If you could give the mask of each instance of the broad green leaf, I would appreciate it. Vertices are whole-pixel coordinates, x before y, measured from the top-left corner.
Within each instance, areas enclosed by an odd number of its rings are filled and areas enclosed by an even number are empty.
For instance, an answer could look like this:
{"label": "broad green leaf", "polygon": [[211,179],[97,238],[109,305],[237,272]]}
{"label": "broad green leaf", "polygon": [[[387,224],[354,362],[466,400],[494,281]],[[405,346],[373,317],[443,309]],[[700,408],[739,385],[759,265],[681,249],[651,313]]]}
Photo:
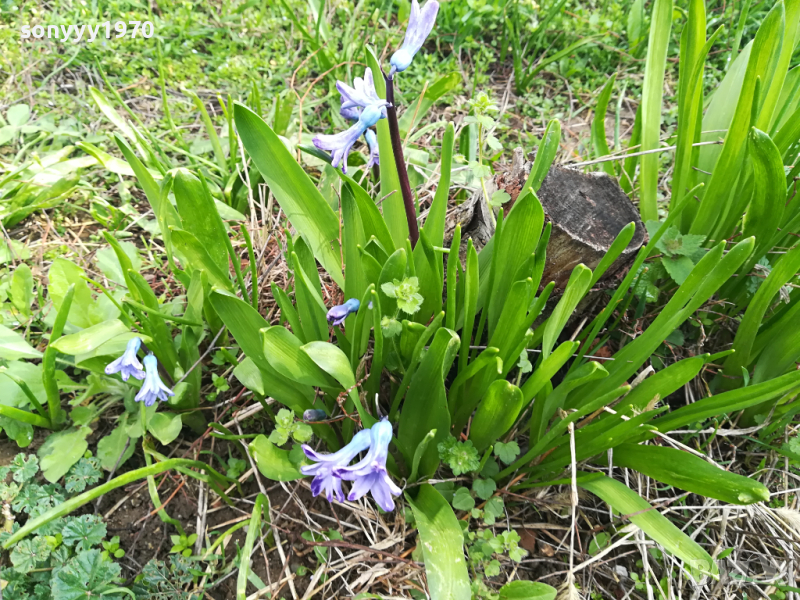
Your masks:
{"label": "broad green leaf", "polygon": [[[353,185],[343,185],[341,193],[341,203],[343,222],[342,236],[345,266],[345,286],[344,291],[346,299],[354,298],[361,299],[367,287],[366,276],[362,267],[362,261],[357,248],[366,244],[365,235],[353,191]],[[354,319],[348,319],[351,325]]]}
{"label": "broad green leaf", "polygon": [[579,346],[578,342],[572,342],[568,341],[563,343],[546,359],[542,363],[525,382],[521,389],[523,393],[524,400],[526,404],[531,401],[534,397],[552,378],[558,371],[569,359]]}
{"label": "broad green leaf", "polygon": [[43,357],[42,353],[34,348],[23,338],[21,334],[0,324],[0,358],[11,361],[15,361],[22,358],[34,359]]}
{"label": "broad green leaf", "polygon": [[75,291],[68,318],[69,322],[78,327],[85,328],[99,323],[105,320],[100,310],[95,303],[86,282],[80,277],[86,275],[82,268],[63,258],[56,258],[53,262],[48,273],[49,284],[48,289],[51,298],[56,309],[59,309],[70,285],[75,285]]}
{"label": "broad green leaf", "polygon": [[[774,297],[785,284],[795,277],[800,268],[800,245],[797,245],[785,254],[762,283],[751,301],[737,330],[733,345],[735,352],[726,359],[724,370],[724,374],[728,376],[740,376],[741,368],[750,364],[750,358],[752,347],[765,314],[769,308]],[[733,386],[738,380],[725,379],[726,386]]]}
{"label": "broad green leaf", "polygon": [[276,447],[265,435],[259,435],[249,444],[249,450],[254,459],[261,474],[269,479],[277,481],[293,481],[304,477],[297,468],[291,461],[289,457],[289,451]]}
{"label": "broad green leaf", "polygon": [[78,429],[71,429],[51,434],[37,453],[40,460],[40,467],[43,475],[48,482],[55,483],[65,475],[69,470],[84,454],[88,446],[86,438],[91,432],[90,427],[82,427]]}
{"label": "broad green leaf", "polygon": [[[601,158],[610,154],[610,150],[606,138],[605,122],[608,104],[612,93],[616,79],[616,72],[608,80],[599,94],[595,111],[591,126],[591,136],[593,149],[595,158]],[[601,168],[611,176],[615,176],[614,161],[608,161],[601,164]]]}
{"label": "broad green leaf", "polygon": [[[663,86],[666,69],[666,62],[673,17],[673,0],[656,0],[653,4],[647,58],[645,68],[642,101],[642,136],[641,151],[655,150],[660,145],[662,113]],[[641,156],[640,181],[641,189],[639,205],[643,221],[657,219],[657,189],[659,173],[659,154],[652,153]]]}
{"label": "broad green leaf", "polygon": [[97,446],[97,456],[103,469],[110,471],[126,462],[133,454],[136,449],[136,445],[132,443],[128,443],[129,437],[126,431],[127,425],[121,422],[112,432],[99,440]]}
{"label": "broad green leaf", "polygon": [[76,355],[89,353],[118,336],[130,333],[130,329],[117,319],[112,319],[92,326],[70,335],[63,336],[52,343],[52,347],[64,354],[75,356]]}
{"label": "broad green leaf", "polygon": [[696,377],[708,359],[709,354],[683,359],[652,375],[636,386],[624,399],[620,404],[629,407],[628,412],[641,411],[658,396],[663,400],[690,381]]}
{"label": "broad green leaf", "polygon": [[622,444],[614,448],[613,459],[615,466],[633,469],[661,482],[681,489],[732,504],[750,504],[762,501],[769,501],[770,495],[769,491],[761,482],[722,469],[688,452],[664,446]]}
{"label": "broad green leaf", "polygon": [[429,589],[432,600],[471,600],[470,582],[463,547],[464,536],[452,508],[437,490],[429,484],[423,484],[414,500],[406,496],[414,514],[419,532]]}
{"label": "broad green leaf", "polygon": [[311,387],[300,385],[278,373],[271,365],[264,354],[264,344],[260,333],[261,329],[269,327],[269,323],[249,304],[228,293],[215,290],[209,296],[212,305],[247,357],[253,361],[260,371],[265,394],[273,397],[299,414],[311,407],[314,399],[314,391]]}
{"label": "broad green leaf", "polygon": [[338,219],[309,177],[297,162],[280,139],[258,115],[243,105],[236,103],[234,110],[236,125],[243,144],[273,194],[293,226],[308,241],[315,256],[338,285],[343,288],[344,283],[338,250],[339,224]]}
{"label": "broad green leaf", "polygon": [[147,426],[148,431],[163,445],[168,445],[177,438],[181,431],[182,427],[182,421],[180,415],[168,412],[157,412],[148,419]]}
{"label": "broad green leaf", "polygon": [[31,306],[34,300],[33,291],[33,276],[30,268],[27,264],[23,263],[14,268],[9,295],[13,305],[18,310],[24,315],[30,315]]}
{"label": "broad green leaf", "polygon": [[463,373],[468,361],[473,332],[479,292],[479,259],[474,247],[472,238],[468,242],[464,280],[463,300],[459,303],[463,307],[462,314],[457,325],[461,325],[461,348],[459,358],[459,374]]}
{"label": "broad green leaf", "polygon": [[264,345],[264,355],[271,366],[279,373],[290,380],[307,385],[319,387],[337,387],[335,381],[321,368],[314,361],[304,350],[302,344],[298,338],[282,326],[273,326],[261,331]]}
{"label": "broad green leaf", "polygon": [[542,356],[546,359],[550,354],[561,332],[580,301],[588,291],[592,280],[592,270],[580,263],[573,270],[561,298],[546,323],[543,334],[542,343]]}
{"label": "broad green leaf", "polygon": [[26,124],[30,118],[30,107],[26,104],[17,104],[10,107],[6,113],[6,117],[10,125],[14,127],[20,127]]}
{"label": "broad green leaf", "polygon": [[216,266],[219,272],[228,273],[229,258],[226,243],[228,236],[213,199],[206,185],[196,176],[188,170],[181,168],[174,172],[173,184],[172,188],[184,230],[191,234],[198,240],[202,240],[202,244],[211,260]]}
{"label": "broad green leaf", "polygon": [[326,340],[329,336],[329,331],[326,319],[326,309],[320,294],[320,288],[316,268],[310,272],[305,269],[297,253],[292,253],[292,261],[294,265],[295,283],[295,295],[297,303],[297,308],[305,339],[310,340]]}
{"label": "broad green leaf", "polygon": [[559,149],[561,137],[561,129],[560,122],[556,119],[549,122],[542,138],[539,144],[537,153],[529,175],[523,187],[523,191],[529,188],[535,193],[538,191],[552,164]]}
{"label": "broad green leaf", "polygon": [[[794,371],[764,382],[729,391],[699,400],[694,403],[680,408],[656,420],[652,423],[660,432],[665,433],[703,421],[708,418],[731,413],[778,398],[791,392],[795,393],[800,385],[800,371]],[[648,439],[653,435],[649,434],[635,440]]]}
{"label": "broad green leaf", "polygon": [[500,600],[554,600],[557,593],[556,589],[543,583],[519,580],[505,584],[499,591]]}
{"label": "broad green leaf", "polygon": [[785,182],[786,176],[780,151],[767,134],[752,127],[748,140],[748,148],[754,174],[754,193],[744,219],[743,235],[756,237],[758,255],[769,250],[768,245],[777,231],[782,219],[787,196]]}
{"label": "broad green leaf", "polygon": [[[702,198],[696,217],[689,233],[710,235],[713,231],[714,226],[725,221],[728,212],[733,210],[732,205],[739,199],[735,198],[731,199],[731,182],[736,180],[740,175],[750,123],[757,79],[767,81],[783,37],[784,3],[777,3],[764,19],[753,42],[747,63],[747,67],[733,118],[730,123],[722,149]],[[738,214],[735,212],[730,215],[738,219]]]}
{"label": "broad green leaf", "polygon": [[100,110],[122,133],[130,143],[134,144],[140,155],[146,155],[139,142],[139,140],[135,134],[133,129],[128,123],[114,108],[102,92],[96,88],[90,86],[90,94]]}
{"label": "broad green leaf", "polygon": [[421,477],[430,477],[435,471],[439,463],[436,447],[448,434],[450,427],[450,416],[447,401],[444,380],[458,349],[459,339],[455,333],[443,328],[438,330],[414,375],[406,395],[400,418],[398,437],[398,446],[408,464],[412,464],[415,451],[430,430],[436,429],[437,433],[433,443],[429,444],[420,462],[419,473]]}
{"label": "broad green leaf", "polygon": [[631,515],[629,519],[650,537],[672,554],[683,560],[692,569],[715,578],[719,577],[718,567],[710,555],[691,538],[684,533],[640,496],[623,484],[615,480],[599,474],[594,474],[590,476],[578,477],[577,484],[598,496],[622,515]]}
{"label": "broad green leaf", "polygon": [[435,247],[442,247],[444,238],[445,216],[450,188],[454,139],[454,129],[452,123],[448,123],[443,136],[442,147],[442,153],[439,182],[426,219],[422,229],[431,245]]}
{"label": "broad green leaf", "polygon": [[352,193],[358,207],[358,212],[364,232],[365,239],[369,239],[375,237],[383,248],[386,253],[392,253],[395,249],[395,245],[383,216],[375,203],[366,191],[351,178],[337,170],[341,178],[346,182]]}
{"label": "broad green leaf", "polygon": [[200,241],[196,236],[185,230],[171,228],[171,239],[176,250],[187,259],[191,268],[205,270],[211,285],[230,290],[234,289],[225,262],[225,270],[221,269],[218,263],[209,255],[206,244]]}
{"label": "broad green leaf", "polygon": [[502,437],[514,424],[523,406],[523,397],[520,388],[504,380],[498,380],[491,384],[479,405],[471,424],[469,440],[472,440],[477,450],[481,452],[487,447]]}
{"label": "broad green leaf", "polygon": [[[484,307],[488,301],[488,329],[490,337],[493,333],[506,304],[508,296],[520,266],[536,249],[544,221],[544,212],[540,203],[532,191],[518,199],[503,222],[500,242],[492,247],[493,266],[497,265],[498,271],[494,274],[491,290],[487,281]],[[485,279],[482,275],[481,280]]]}
{"label": "broad green leaf", "polygon": [[410,482],[416,482],[420,462],[429,444],[436,437],[436,430],[430,430],[428,433],[418,445],[415,451],[413,460],[411,473],[409,477]]}

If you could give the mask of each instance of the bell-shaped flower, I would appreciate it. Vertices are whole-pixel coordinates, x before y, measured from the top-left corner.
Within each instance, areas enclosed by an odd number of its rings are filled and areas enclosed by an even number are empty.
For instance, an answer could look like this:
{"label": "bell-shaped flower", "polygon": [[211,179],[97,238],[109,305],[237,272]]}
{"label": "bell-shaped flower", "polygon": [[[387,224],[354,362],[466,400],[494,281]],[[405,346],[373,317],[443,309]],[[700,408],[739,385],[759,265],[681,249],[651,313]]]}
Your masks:
{"label": "bell-shaped flower", "polygon": [[312,494],[316,496],[324,491],[327,499],[331,502],[334,497],[341,503],[344,499],[341,486],[341,479],[333,473],[335,469],[346,466],[361,452],[370,447],[372,437],[369,430],[362,430],[356,434],[348,444],[337,452],[330,454],[321,454],[315,451],[310,446],[303,444],[302,448],[306,456],[316,464],[303,466],[299,469],[303,475],[314,475],[311,485]]}
{"label": "bell-shaped flower", "polygon": [[146,407],[152,406],[156,400],[167,401],[169,397],[174,396],[174,392],[171,390],[162,382],[158,373],[158,365],[156,357],[152,354],[148,354],[143,360],[146,373],[144,381],[140,390],[135,397],[136,402],[144,401]]}
{"label": "bell-shaped flower", "polygon": [[141,345],[141,339],[137,336],[128,341],[125,352],[120,357],[109,364],[105,368],[105,372],[108,376],[118,372],[124,381],[127,381],[130,376],[140,380],[145,378],[145,373],[141,364],[137,357],[138,351]]}
{"label": "bell-shaped flower", "polygon": [[336,86],[341,95],[341,109],[345,110],[357,107],[365,108],[369,106],[376,105],[380,107],[386,106],[389,103],[379,97],[375,88],[372,72],[370,68],[366,68],[364,78],[358,77],[354,78],[354,86],[352,87],[341,81],[337,81]]}
{"label": "bell-shaped flower", "polygon": [[341,325],[350,314],[355,313],[359,310],[360,304],[359,300],[352,298],[343,304],[332,307],[328,312],[326,316],[329,324],[333,326]]}
{"label": "bell-shaped flower", "polygon": [[392,496],[400,496],[401,490],[391,479],[386,469],[386,463],[388,455],[388,448],[392,438],[392,425],[385,419],[375,423],[370,430],[372,440],[369,451],[363,459],[354,465],[334,469],[334,475],[346,480],[353,482],[350,492],[347,497],[350,501],[358,500],[369,491],[376,503],[386,512],[392,511],[396,507]]}
{"label": "bell-shaped flower", "polygon": [[369,160],[367,163],[367,168],[380,164],[379,155],[379,150],[378,141],[375,132],[371,129],[367,129],[364,135],[368,145],[369,151]]}
{"label": "bell-shaped flower", "polygon": [[393,54],[390,60],[391,67],[390,77],[396,72],[401,72],[409,67],[415,55],[420,49],[433,28],[440,4],[435,0],[429,0],[421,10],[417,0],[412,0],[411,8],[408,25],[402,46]]}
{"label": "bell-shaped flower", "polygon": [[317,148],[331,152],[332,164],[336,168],[341,164],[342,171],[346,174],[347,157],[353,145],[368,128],[375,125],[380,118],[385,118],[380,105],[369,105],[360,114],[357,122],[348,129],[337,134],[329,135],[316,135],[312,141]]}

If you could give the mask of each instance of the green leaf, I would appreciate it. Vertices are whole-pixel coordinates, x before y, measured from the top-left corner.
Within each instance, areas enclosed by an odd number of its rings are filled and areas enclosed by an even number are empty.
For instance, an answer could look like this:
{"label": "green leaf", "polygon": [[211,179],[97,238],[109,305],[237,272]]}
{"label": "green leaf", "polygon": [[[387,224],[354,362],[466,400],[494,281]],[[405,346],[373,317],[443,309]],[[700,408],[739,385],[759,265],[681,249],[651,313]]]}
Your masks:
{"label": "green leaf", "polygon": [[227,268],[227,259],[225,263],[225,269],[220,268],[219,264],[209,255],[206,244],[189,232],[181,229],[171,228],[171,239],[177,252],[187,260],[191,268],[205,270],[210,284],[231,291],[233,287]]}
{"label": "green leaf", "polygon": [[182,228],[197,239],[201,241],[211,261],[216,265],[218,272],[228,273],[229,258],[226,244],[228,237],[222,220],[206,185],[190,171],[180,168],[173,172],[174,176],[172,188],[182,223]]}
{"label": "green leaf", "polygon": [[254,459],[259,470],[264,476],[272,480],[279,481],[292,481],[304,477],[291,461],[289,457],[289,451],[276,447],[265,435],[259,435],[249,444],[249,450]]}
{"label": "green leaf", "polygon": [[755,236],[759,249],[768,250],[769,243],[777,231],[783,216],[787,193],[785,172],[781,153],[767,134],[753,127],[748,138],[748,151],[753,166],[754,178],[754,193],[743,222],[743,236]]}
{"label": "green leaf", "polygon": [[10,559],[15,571],[22,574],[26,574],[35,568],[40,563],[48,559],[51,553],[51,546],[43,536],[36,536],[34,538],[20,541],[13,549],[10,554]]}
{"label": "green leaf", "polygon": [[101,517],[97,515],[85,515],[77,517],[70,518],[62,531],[63,543],[69,547],[75,547],[76,552],[82,552],[100,544],[105,537],[107,532],[106,526]]}
{"label": "green leaf", "polygon": [[492,479],[475,479],[473,482],[473,490],[479,498],[486,500],[490,498],[496,489],[496,482]]}
{"label": "green leaf", "polygon": [[8,466],[8,470],[12,473],[13,481],[20,483],[24,483],[34,478],[39,470],[39,463],[37,457],[34,455],[25,456],[24,454],[17,454]]}
{"label": "green leaf", "polygon": [[494,445],[494,453],[504,464],[511,464],[520,453],[520,448],[517,442],[512,440],[511,442],[505,443],[497,441]]}
{"label": "green leaf", "polygon": [[[453,332],[442,327],[436,332],[428,350],[422,359],[412,379],[406,395],[400,418],[398,438],[398,446],[408,464],[412,464],[414,454],[419,444],[431,430],[436,429],[437,433],[435,440],[437,444],[446,437],[450,427],[450,417],[444,383],[444,379],[458,349],[459,337]],[[429,477],[434,473],[439,461],[434,444],[429,446],[420,462],[420,477]]]}
{"label": "green leaf", "polygon": [[70,285],[75,285],[75,291],[68,318],[69,322],[78,327],[85,328],[106,320],[101,311],[97,306],[86,283],[82,278],[85,274],[84,270],[73,263],[62,258],[55,258],[48,272],[49,285],[48,290],[56,310],[60,308]]}
{"label": "green leaf", "polygon": [[339,238],[339,221],[331,208],[308,176],[273,130],[255,113],[236,102],[234,110],[236,126],[245,148],[291,223],[309,244],[315,256],[338,285],[344,288],[344,280],[341,270],[338,244],[334,243]]}
{"label": "green leaf", "polygon": [[15,361],[21,358],[35,359],[42,357],[42,353],[34,348],[18,333],[0,324],[0,358],[11,361]]}
{"label": "green leaf", "polygon": [[459,487],[453,496],[452,501],[453,507],[458,510],[471,511],[475,506],[475,500],[466,487]]}
{"label": "green leaf", "polygon": [[178,437],[182,428],[182,421],[180,415],[168,412],[157,412],[150,417],[147,423],[147,429],[162,445],[168,445]]}
{"label": "green leaf", "polygon": [[41,462],[41,468],[43,475],[48,482],[55,483],[65,475],[69,470],[84,454],[89,446],[85,438],[91,433],[91,428],[85,427],[54,433],[49,436],[37,453]]}
{"label": "green leaf", "polygon": [[66,600],[82,600],[91,598],[108,597],[113,597],[105,592],[119,587],[117,583],[120,577],[121,567],[115,562],[104,559],[99,549],[93,549],[86,552],[82,552],[69,560],[63,568],[55,571],[51,583],[53,597]]}
{"label": "green leaf", "polygon": [[470,439],[464,442],[457,440],[452,436],[448,435],[444,440],[437,445],[437,450],[440,457],[443,462],[448,465],[456,476],[466,473],[478,470],[480,466],[480,460],[478,452]]}
{"label": "green leaf", "polygon": [[26,124],[30,118],[30,107],[26,104],[17,104],[10,107],[6,113],[6,117],[10,125],[16,127],[20,127]]}
{"label": "green leaf", "polygon": [[[601,158],[610,154],[610,150],[606,138],[605,122],[608,104],[614,87],[617,73],[614,73],[608,80],[601,91],[597,100],[597,104],[591,126],[591,140],[595,158]],[[608,161],[601,164],[601,168],[612,177],[615,176],[614,161]]]}
{"label": "green leaf", "polygon": [[110,472],[115,466],[120,467],[133,455],[135,448],[135,444],[128,443],[129,437],[126,431],[127,428],[125,423],[120,423],[112,432],[99,440],[96,453],[102,468]]}
{"label": "green leaf", "polygon": [[107,342],[117,337],[130,333],[130,328],[117,319],[112,319],[89,327],[73,334],[62,336],[50,345],[63,354],[75,356],[92,352]]}
{"label": "green leaf", "polygon": [[16,267],[13,273],[9,295],[15,308],[20,311],[23,315],[30,315],[30,310],[34,299],[33,292],[33,276],[30,268],[27,264],[23,263]]}
{"label": "green leaf", "polygon": [[762,501],[769,501],[769,490],[760,482],[722,469],[713,465],[691,453],[669,447],[629,444],[622,444],[614,449],[613,460],[616,466],[631,468],[663,483],[691,492],[732,504],[750,504]]}
{"label": "green leaf", "polygon": [[678,256],[672,257],[664,256],[660,261],[668,273],[677,284],[683,284],[691,272],[694,267],[694,264],[690,258],[686,256]]}
{"label": "green leaf", "polygon": [[580,301],[585,295],[592,280],[592,270],[580,263],[573,270],[561,298],[545,324],[542,342],[542,358],[548,358],[561,332]]}
{"label": "green leaf", "polygon": [[337,387],[335,381],[322,369],[315,362],[304,350],[299,339],[282,326],[274,326],[261,331],[264,345],[264,354],[272,367],[279,373],[287,378],[302,384],[318,387]]}
{"label": "green leaf", "polygon": [[630,515],[630,520],[654,540],[680,559],[684,560],[691,569],[715,578],[719,577],[718,567],[708,553],[686,534],[679,529],[645,500],[622,483],[603,475],[580,476],[577,481],[578,485],[597,495],[622,515]]}
{"label": "green leaf", "polygon": [[[673,17],[673,0],[655,0],[653,5],[647,56],[645,68],[642,101],[642,133],[641,152],[657,149],[660,143],[662,115],[663,86],[666,69],[666,62]],[[650,153],[641,157],[640,178],[641,191],[639,205],[643,221],[657,218],[657,192],[659,161],[658,154]]]}
{"label": "green leaf", "polygon": [[491,384],[478,407],[471,425],[469,439],[473,441],[478,452],[482,452],[491,444],[498,440],[514,425],[523,405],[523,397],[521,389],[505,380],[498,380]]}
{"label": "green leaf", "polygon": [[411,473],[408,481],[416,481],[420,461],[428,446],[434,439],[436,435],[436,430],[430,430],[417,447],[414,454]]}
{"label": "green leaf", "polygon": [[415,517],[420,536],[428,583],[428,587],[432,600],[470,600],[471,594],[468,571],[463,549],[463,535],[458,521],[449,505],[437,490],[427,483],[420,486],[418,496],[413,500],[406,495]]}
{"label": "green leaf", "polygon": [[505,585],[499,590],[500,600],[554,600],[557,593],[556,589],[543,583],[519,580],[511,582]]}

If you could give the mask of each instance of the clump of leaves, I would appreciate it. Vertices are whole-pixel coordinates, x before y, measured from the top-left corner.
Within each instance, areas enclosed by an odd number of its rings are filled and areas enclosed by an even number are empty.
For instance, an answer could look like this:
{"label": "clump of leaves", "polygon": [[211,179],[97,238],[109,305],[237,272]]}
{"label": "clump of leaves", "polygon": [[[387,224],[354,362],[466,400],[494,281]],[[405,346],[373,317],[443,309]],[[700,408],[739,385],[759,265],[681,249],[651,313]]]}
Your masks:
{"label": "clump of leaves", "polygon": [[[704,235],[682,234],[677,227],[670,226],[657,243],[656,248],[662,252],[661,263],[674,281],[679,285],[684,282],[695,265],[704,255],[706,251],[702,246],[705,240]],[[662,223],[656,221],[647,221],[646,227],[651,238],[657,231]]]}
{"label": "clump of leaves", "polygon": [[[39,528],[36,535],[21,540],[10,548],[11,567],[0,570],[0,578],[7,583],[2,597],[12,600],[35,598],[67,598],[120,597],[125,590],[120,587],[120,567],[112,561],[125,555],[119,547],[119,536],[105,542],[107,528],[101,517],[94,515],[60,517]],[[0,537],[0,543],[20,528],[14,516],[26,514],[33,519],[98,481],[102,475],[97,459],[88,453],[65,474],[65,487],[57,483],[41,484],[35,480],[40,468],[37,457],[18,454],[7,467],[0,468],[0,500],[5,505],[4,514],[10,519]]]}
{"label": "clump of leaves", "polygon": [[488,577],[493,577],[500,574],[501,562],[495,557],[499,555],[507,555],[509,559],[515,562],[520,562],[527,555],[527,551],[519,547],[520,537],[516,531],[506,530],[495,536],[489,528],[479,532],[466,531],[465,536],[468,546],[468,553],[471,567],[475,573],[480,570]]}
{"label": "clump of leaves", "polygon": [[137,599],[156,600],[186,600],[190,599],[190,593],[184,590],[193,579],[189,561],[180,554],[170,555],[169,562],[160,561],[153,559],[146,564],[141,574],[137,576],[132,588]]}
{"label": "clump of leaves", "polygon": [[470,440],[463,442],[457,440],[452,436],[450,436],[443,441],[439,443],[437,447],[439,454],[441,460],[450,467],[454,475],[458,476],[470,472],[478,470],[480,463],[478,452]]}
{"label": "clump of leaves", "polygon": [[419,294],[419,283],[417,277],[408,277],[401,281],[395,280],[382,284],[381,289],[388,297],[396,299],[398,308],[404,312],[410,314],[416,313],[420,308],[424,300],[423,296]]}
{"label": "clump of leaves", "polygon": [[180,554],[183,556],[187,557],[191,556],[193,547],[197,539],[198,535],[195,533],[188,535],[182,535],[174,534],[170,536],[173,545],[170,550],[170,553],[175,554]]}
{"label": "clump of leaves", "polygon": [[276,417],[275,428],[270,434],[269,439],[272,443],[279,446],[284,444],[291,438],[300,443],[308,442],[312,438],[313,431],[309,425],[300,421],[295,421],[293,411],[286,409],[280,409]]}

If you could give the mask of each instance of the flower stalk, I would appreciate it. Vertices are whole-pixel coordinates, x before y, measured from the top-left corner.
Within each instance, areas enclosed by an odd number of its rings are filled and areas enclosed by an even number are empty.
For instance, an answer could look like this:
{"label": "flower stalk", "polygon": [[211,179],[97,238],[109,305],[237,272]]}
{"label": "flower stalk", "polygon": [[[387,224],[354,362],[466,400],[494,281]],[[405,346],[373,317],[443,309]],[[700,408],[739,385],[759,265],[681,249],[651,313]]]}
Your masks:
{"label": "flower stalk", "polygon": [[419,238],[419,229],[417,221],[416,208],[412,194],[404,159],[402,139],[401,139],[394,97],[393,78],[389,76],[384,75],[386,83],[386,100],[390,103],[386,108],[392,147],[408,224],[410,242],[413,250]]}

